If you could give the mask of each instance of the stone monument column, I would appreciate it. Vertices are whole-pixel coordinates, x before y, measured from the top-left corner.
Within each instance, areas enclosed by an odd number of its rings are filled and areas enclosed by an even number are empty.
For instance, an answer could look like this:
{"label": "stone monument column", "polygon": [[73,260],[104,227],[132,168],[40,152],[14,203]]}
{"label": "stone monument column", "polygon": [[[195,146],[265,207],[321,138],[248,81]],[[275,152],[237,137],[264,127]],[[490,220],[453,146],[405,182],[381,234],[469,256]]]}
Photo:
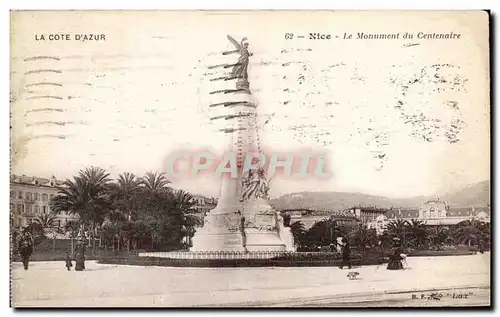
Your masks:
{"label": "stone monument column", "polygon": [[253,55],[248,51],[249,44],[244,37],[240,43],[228,36],[229,41],[235,46],[236,50],[224,54],[238,53],[239,57],[236,63],[222,66],[231,69],[231,73],[222,79],[228,83],[228,89],[218,90],[211,93],[224,94],[224,102],[216,104],[233,109],[232,114],[224,117],[233,121],[232,127],[223,130],[227,133],[231,133],[231,140],[230,151],[236,154],[238,177],[232,178],[228,175],[223,176],[221,191],[217,206],[206,217],[204,227],[197,230],[193,239],[193,246],[191,251],[280,251],[291,250],[289,235],[281,237],[276,213],[268,202],[268,186],[264,171],[254,171],[248,177],[242,175],[243,165],[247,154],[254,154],[259,152],[259,141],[257,137],[257,119],[256,103],[252,97],[248,75],[249,58]]}

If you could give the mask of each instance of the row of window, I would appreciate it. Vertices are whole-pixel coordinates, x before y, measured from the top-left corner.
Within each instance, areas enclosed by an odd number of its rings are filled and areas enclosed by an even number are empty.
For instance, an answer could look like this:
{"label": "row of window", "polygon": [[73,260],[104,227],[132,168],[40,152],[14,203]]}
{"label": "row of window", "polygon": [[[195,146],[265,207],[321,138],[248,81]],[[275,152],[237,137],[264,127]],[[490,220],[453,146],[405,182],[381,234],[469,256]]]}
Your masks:
{"label": "row of window", "polygon": [[426,211],[423,211],[422,213],[422,217],[425,218],[427,218],[427,214],[430,218],[434,218],[437,214],[437,217],[444,217],[445,215],[446,214],[442,211],[434,212],[430,211],[428,215]]}
{"label": "row of window", "polygon": [[372,223],[369,223],[367,227],[369,228],[367,229],[381,229],[379,230],[385,229],[385,225],[386,226],[382,221],[377,221],[377,224],[376,225]]}
{"label": "row of window", "polygon": [[39,214],[40,212],[44,213],[48,213],[50,210],[49,206],[44,206],[24,204],[11,204],[11,210],[14,210],[21,214],[25,213],[34,213]]}
{"label": "row of window", "polygon": [[20,192],[11,191],[10,193],[10,197],[12,198],[16,198],[16,193],[18,199],[22,199],[24,198],[28,200],[33,200],[37,201],[41,199],[43,201],[47,201],[55,196],[54,194],[50,194],[50,195],[45,193],[41,195],[39,193],[35,193],[19,191]]}
{"label": "row of window", "polygon": [[[13,218],[13,224],[15,227],[26,226],[31,224],[35,222],[35,218],[29,218],[19,219],[15,218],[14,220]],[[64,223],[60,220],[54,220],[52,227],[61,227],[63,224]]]}

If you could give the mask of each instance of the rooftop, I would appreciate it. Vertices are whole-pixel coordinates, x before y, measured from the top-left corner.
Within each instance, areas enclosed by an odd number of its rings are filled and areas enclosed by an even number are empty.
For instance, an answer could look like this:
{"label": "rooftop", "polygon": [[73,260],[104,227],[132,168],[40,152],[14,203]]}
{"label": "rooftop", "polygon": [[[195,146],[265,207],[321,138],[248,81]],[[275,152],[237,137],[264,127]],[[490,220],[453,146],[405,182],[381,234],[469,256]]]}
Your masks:
{"label": "rooftop", "polygon": [[312,216],[310,217],[323,216],[327,217],[329,216],[339,218],[355,218],[355,215],[349,210],[343,210],[339,211],[333,210],[318,210],[303,208],[298,208],[294,209],[284,209],[278,210],[282,213],[286,213],[287,212],[291,213],[295,213],[299,212],[302,216]]}
{"label": "rooftop", "polygon": [[51,187],[57,187],[62,185],[63,181],[58,180],[53,176],[50,178],[43,178],[31,176],[21,175],[22,176],[12,174],[10,177],[10,183],[23,184]]}
{"label": "rooftop", "polygon": [[385,213],[386,217],[390,219],[395,218],[418,218],[419,216],[419,210],[417,209],[392,209]]}
{"label": "rooftop", "polygon": [[438,198],[439,199],[429,200],[424,202],[424,204],[431,203],[442,203],[446,204],[446,202],[441,200]]}

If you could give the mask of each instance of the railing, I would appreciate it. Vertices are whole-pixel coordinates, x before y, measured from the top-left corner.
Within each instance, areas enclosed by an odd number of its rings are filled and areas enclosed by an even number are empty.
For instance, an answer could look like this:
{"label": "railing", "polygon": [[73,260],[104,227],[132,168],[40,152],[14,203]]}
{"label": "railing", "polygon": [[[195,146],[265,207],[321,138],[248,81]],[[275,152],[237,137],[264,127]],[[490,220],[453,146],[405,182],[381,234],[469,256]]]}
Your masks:
{"label": "railing", "polygon": [[336,258],[340,256],[337,252],[299,252],[277,251],[253,251],[249,252],[235,251],[199,251],[197,252],[141,252],[137,255],[141,257],[168,258],[173,259],[212,259],[216,260],[227,259],[261,259],[284,258],[308,258],[312,257],[319,258]]}

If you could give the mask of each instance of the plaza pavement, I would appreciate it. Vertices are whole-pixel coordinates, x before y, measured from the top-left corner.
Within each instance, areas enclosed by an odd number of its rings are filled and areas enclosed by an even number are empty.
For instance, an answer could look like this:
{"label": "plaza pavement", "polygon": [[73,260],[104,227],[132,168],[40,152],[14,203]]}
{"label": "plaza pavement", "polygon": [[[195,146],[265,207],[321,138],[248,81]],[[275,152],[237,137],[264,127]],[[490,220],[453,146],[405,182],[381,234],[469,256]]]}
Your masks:
{"label": "plaza pavement", "polygon": [[[490,254],[486,253],[468,256],[408,258],[408,269],[401,271],[387,271],[384,266],[368,266],[351,269],[361,273],[357,280],[347,280],[348,270],[331,267],[251,268],[181,268],[124,266],[98,264],[90,261],[86,262],[87,270],[82,272],[66,271],[64,262],[32,262],[28,271],[23,270],[21,263],[12,263],[12,306],[17,307],[181,307],[255,306],[278,307],[309,306],[319,307],[372,306],[462,306],[470,305],[485,306],[490,305]],[[429,294],[437,291],[446,295],[440,301],[421,299],[421,294]],[[465,299],[448,297],[452,293],[473,293]]]}

